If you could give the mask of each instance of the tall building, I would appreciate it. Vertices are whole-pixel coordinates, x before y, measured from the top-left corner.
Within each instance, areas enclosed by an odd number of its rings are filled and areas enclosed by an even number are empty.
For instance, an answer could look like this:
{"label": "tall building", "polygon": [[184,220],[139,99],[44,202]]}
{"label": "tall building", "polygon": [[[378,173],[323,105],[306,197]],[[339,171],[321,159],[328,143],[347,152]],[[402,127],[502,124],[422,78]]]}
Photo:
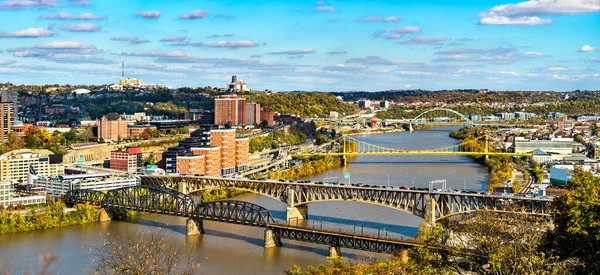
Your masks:
{"label": "tall building", "polygon": [[234,95],[228,95],[215,98],[214,105],[214,124],[221,126],[225,126],[228,122],[232,125],[242,125],[246,123],[246,99],[238,97]]}
{"label": "tall building", "polygon": [[10,133],[14,120],[15,122],[14,115],[14,111],[13,113],[14,107],[15,106],[13,103],[3,102],[1,103],[0,104],[0,142],[6,142],[8,138],[8,133]]}
{"label": "tall building", "polygon": [[262,110],[260,113],[260,122],[265,121],[267,122],[267,125],[272,126],[275,124],[274,115],[274,111],[266,110]]}
{"label": "tall building", "polygon": [[235,173],[236,161],[235,157],[236,153],[235,142],[235,129],[227,129],[225,130],[212,130],[210,133],[210,145],[222,148],[221,149],[221,170],[222,174],[226,175]]}
{"label": "tall building", "polygon": [[64,174],[64,167],[61,161],[55,161],[51,157],[54,153],[48,150],[39,150],[21,149],[8,152],[0,156],[0,180],[26,180],[30,167],[33,168],[33,172],[41,176],[50,177],[62,175]]}
{"label": "tall building", "polygon": [[126,148],[120,148],[115,151],[111,151],[110,156],[110,168],[112,169],[124,171],[131,173],[136,172],[138,168],[142,166],[142,149],[139,147],[130,147]]}
{"label": "tall building", "polygon": [[178,146],[170,148],[162,154],[165,165],[165,171],[170,174],[184,174],[214,176],[224,175],[228,175],[244,171],[248,169],[248,156],[249,142],[247,138],[243,139],[235,139],[235,130],[231,129],[225,130],[219,130],[216,125],[203,125],[200,129],[196,130],[189,138],[179,142]]}
{"label": "tall building", "polygon": [[119,114],[115,113],[109,113],[109,114],[101,118],[98,124],[98,140],[102,139],[105,141],[116,141],[120,139],[128,138],[128,133],[127,120],[123,119]]}
{"label": "tall building", "polygon": [[361,108],[369,108],[371,105],[371,101],[369,100],[359,100],[358,103],[358,107]]}
{"label": "tall building", "polygon": [[253,125],[258,124],[261,122],[260,117],[261,112],[261,108],[260,104],[247,102],[246,105],[246,125]]}
{"label": "tall building", "polygon": [[19,101],[18,99],[18,95],[16,91],[4,90],[2,90],[0,96],[0,102],[5,103],[12,103],[13,105],[11,118],[12,116],[13,121],[17,121],[18,119],[18,105]]}

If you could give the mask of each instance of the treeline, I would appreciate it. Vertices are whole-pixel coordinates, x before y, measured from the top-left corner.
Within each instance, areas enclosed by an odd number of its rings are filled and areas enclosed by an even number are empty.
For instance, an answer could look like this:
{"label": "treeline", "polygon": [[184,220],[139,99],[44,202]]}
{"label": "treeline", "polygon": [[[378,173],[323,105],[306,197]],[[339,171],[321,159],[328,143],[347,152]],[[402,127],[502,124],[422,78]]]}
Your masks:
{"label": "treeline", "polygon": [[305,117],[328,117],[331,111],[336,111],[341,115],[354,113],[356,109],[355,105],[348,104],[336,98],[333,94],[317,92],[309,93],[291,93],[273,94],[269,95],[262,93],[257,93],[249,92],[244,94],[248,101],[258,103],[262,106],[263,109],[276,111],[285,114],[296,114]]}
{"label": "treeline", "polygon": [[41,211],[32,210],[28,213],[22,214],[18,212],[8,211],[0,211],[0,233],[7,233],[22,232],[42,229],[46,229],[64,226],[84,224],[94,222],[98,220],[100,209],[99,207],[87,204],[79,204],[75,206],[76,210],[64,213],[65,204],[61,201],[52,202]]}
{"label": "treeline", "polygon": [[[506,181],[512,179],[512,173],[514,168],[510,156],[491,155],[486,158],[486,157],[482,155],[480,156],[471,156],[475,161],[484,165],[488,169],[489,174],[487,190],[492,191],[497,187],[504,187]],[[484,135],[480,129],[472,127],[465,127],[458,130],[452,131],[449,133],[450,137],[456,138],[461,140],[459,146],[466,151],[473,151],[483,152],[485,149],[486,143],[484,139]],[[488,151],[492,152],[494,148],[488,147]],[[517,186],[512,188],[519,188]],[[515,190],[516,193],[519,190]]]}
{"label": "treeline", "polygon": [[338,167],[342,165],[342,159],[339,157],[335,157],[329,156],[321,159],[312,161],[308,161],[299,166],[290,169],[282,170],[278,170],[273,172],[269,172],[268,175],[269,179],[278,179],[293,180],[298,179],[309,176],[315,174],[324,172],[330,169]]}
{"label": "treeline", "polygon": [[273,131],[266,136],[251,138],[249,142],[249,153],[259,152],[265,149],[274,149],[283,144],[290,145],[298,145],[306,142],[308,138],[316,131],[316,126],[314,122],[304,123],[290,126],[288,130],[282,129],[278,129]]}
{"label": "treeline", "polygon": [[66,153],[65,145],[66,147],[74,143],[91,142],[97,139],[90,128],[77,130],[73,129],[64,133],[56,131],[52,133],[48,132],[45,128],[40,128],[33,126],[26,131],[23,137],[19,137],[16,133],[12,132],[7,135],[8,142],[0,144],[0,154],[15,150],[26,148],[33,149],[47,149],[57,154],[62,154]]}

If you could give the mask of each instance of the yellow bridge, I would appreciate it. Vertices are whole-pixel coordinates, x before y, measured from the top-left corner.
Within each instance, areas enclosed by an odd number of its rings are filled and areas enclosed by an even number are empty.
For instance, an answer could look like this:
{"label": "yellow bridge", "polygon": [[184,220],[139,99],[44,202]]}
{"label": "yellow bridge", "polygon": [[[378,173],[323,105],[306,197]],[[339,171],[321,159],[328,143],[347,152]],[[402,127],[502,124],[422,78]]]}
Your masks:
{"label": "yellow bridge", "polygon": [[324,152],[316,152],[295,154],[291,155],[295,157],[320,156],[362,156],[385,155],[475,155],[486,156],[495,155],[516,156],[527,157],[532,155],[532,152],[523,153],[502,152],[490,146],[486,135],[484,147],[473,141],[466,142],[456,145],[441,148],[425,149],[405,149],[389,148],[372,144],[347,136],[341,136],[342,144],[340,149],[336,151]]}

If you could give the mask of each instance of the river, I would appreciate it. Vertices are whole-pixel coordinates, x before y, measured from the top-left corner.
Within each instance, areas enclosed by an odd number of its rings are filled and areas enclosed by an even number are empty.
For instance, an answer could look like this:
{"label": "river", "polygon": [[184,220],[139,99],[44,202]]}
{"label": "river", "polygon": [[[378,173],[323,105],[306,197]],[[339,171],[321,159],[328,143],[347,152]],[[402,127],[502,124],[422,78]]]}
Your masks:
{"label": "river", "polygon": [[[115,221],[30,232],[0,235],[0,258],[5,266],[9,264],[21,274],[28,266],[34,270],[35,264],[39,264],[39,254],[46,251],[54,253],[59,257],[58,274],[82,274],[93,267],[92,247],[101,245],[104,239],[118,231],[149,230],[162,230],[170,243],[182,246],[186,253],[198,259],[201,265],[200,274],[282,274],[284,270],[296,264],[301,266],[314,265],[326,262],[327,246],[283,240],[283,247],[263,249],[263,229],[221,223],[205,222],[206,234],[198,236],[185,236],[185,219],[176,217],[149,214],[140,216],[129,221]],[[343,178],[343,173],[350,173],[350,183],[386,185],[390,185],[412,187],[413,183],[417,187],[427,187],[430,180],[446,179],[449,188],[483,190],[488,176],[484,168],[465,156],[366,156],[352,159],[348,166],[312,176],[306,179],[322,181],[326,178],[336,177],[341,183],[349,180]],[[394,235],[414,236],[422,219],[390,208],[354,202],[323,202],[309,205],[309,220],[304,222],[310,226],[341,227],[350,230],[362,226],[366,232]],[[444,147],[457,144],[457,140],[448,137],[448,129],[432,129],[421,131],[358,136],[354,138],[377,145],[402,149],[423,149]],[[276,219],[285,220],[285,203],[253,194],[244,194],[234,199],[248,201],[268,208]],[[343,256],[353,259],[377,258],[385,255],[342,249]]]}

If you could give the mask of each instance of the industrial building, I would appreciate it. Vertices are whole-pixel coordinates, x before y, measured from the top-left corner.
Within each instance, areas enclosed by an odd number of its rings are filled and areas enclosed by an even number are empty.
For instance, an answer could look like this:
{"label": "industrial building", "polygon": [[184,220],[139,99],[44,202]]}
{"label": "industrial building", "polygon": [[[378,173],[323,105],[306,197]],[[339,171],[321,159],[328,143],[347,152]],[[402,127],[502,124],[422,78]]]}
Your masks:
{"label": "industrial building", "polygon": [[0,181],[0,205],[4,207],[8,207],[10,205],[16,206],[17,205],[23,205],[42,204],[46,203],[46,196],[42,195],[28,194],[23,194],[15,192],[14,184],[10,181]]}
{"label": "industrial building", "polygon": [[108,173],[88,173],[86,174],[78,174],[53,177],[41,177],[33,181],[33,185],[38,188],[43,188],[47,194],[56,197],[62,196],[72,190],[89,189],[98,191],[102,191],[134,186],[139,185],[139,178],[132,175],[123,176],[117,175],[112,175]]}

